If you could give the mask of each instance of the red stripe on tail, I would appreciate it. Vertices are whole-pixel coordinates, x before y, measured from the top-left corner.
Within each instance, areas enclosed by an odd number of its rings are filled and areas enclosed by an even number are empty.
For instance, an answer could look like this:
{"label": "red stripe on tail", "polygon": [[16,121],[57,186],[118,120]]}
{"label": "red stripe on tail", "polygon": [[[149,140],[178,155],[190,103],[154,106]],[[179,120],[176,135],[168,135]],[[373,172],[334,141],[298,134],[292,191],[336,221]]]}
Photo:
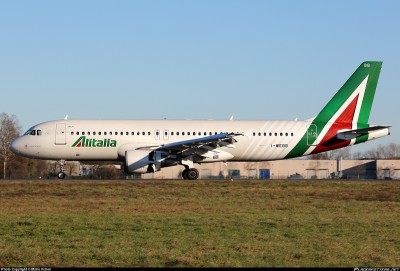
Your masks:
{"label": "red stripe on tail", "polygon": [[339,130],[348,129],[352,129],[352,123],[354,116],[356,108],[359,94],[354,99],[336,120],[334,124],[330,128],[322,140],[312,152],[313,154],[330,150],[347,146],[350,144],[350,140],[340,140],[335,137]]}

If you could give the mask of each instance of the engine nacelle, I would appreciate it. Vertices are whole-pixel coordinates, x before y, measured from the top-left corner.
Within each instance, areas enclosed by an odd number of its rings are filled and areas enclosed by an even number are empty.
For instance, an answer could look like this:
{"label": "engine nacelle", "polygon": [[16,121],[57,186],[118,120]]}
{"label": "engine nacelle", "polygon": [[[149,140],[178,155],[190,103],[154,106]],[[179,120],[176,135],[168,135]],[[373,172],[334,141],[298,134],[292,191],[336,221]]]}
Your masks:
{"label": "engine nacelle", "polygon": [[124,171],[127,173],[145,173],[149,172],[149,167],[150,161],[149,157],[152,151],[146,150],[129,150],[125,152],[125,162]]}
{"label": "engine nacelle", "polygon": [[162,167],[167,165],[163,159],[165,155],[161,152],[157,151],[145,150],[126,150],[125,153],[125,160],[124,171],[127,173],[152,173],[161,170]]}

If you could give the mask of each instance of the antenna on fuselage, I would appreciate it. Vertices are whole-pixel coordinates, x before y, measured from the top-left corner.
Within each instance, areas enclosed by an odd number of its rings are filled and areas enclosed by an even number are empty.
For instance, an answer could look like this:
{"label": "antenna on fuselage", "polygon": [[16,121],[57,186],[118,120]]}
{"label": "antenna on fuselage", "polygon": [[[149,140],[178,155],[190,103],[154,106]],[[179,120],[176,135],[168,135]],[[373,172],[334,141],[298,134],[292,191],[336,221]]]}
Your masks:
{"label": "antenna on fuselage", "polygon": [[64,120],[68,120],[68,114],[67,114],[64,119]]}
{"label": "antenna on fuselage", "polygon": [[232,115],[229,120],[233,120],[234,116]]}

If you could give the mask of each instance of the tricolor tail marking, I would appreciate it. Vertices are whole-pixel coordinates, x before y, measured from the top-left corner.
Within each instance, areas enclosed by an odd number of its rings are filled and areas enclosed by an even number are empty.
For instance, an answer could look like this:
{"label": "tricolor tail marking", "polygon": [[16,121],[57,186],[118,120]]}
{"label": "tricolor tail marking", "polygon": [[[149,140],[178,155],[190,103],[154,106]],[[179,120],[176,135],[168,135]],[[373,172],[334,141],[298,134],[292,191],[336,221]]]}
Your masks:
{"label": "tricolor tail marking", "polygon": [[352,125],[356,109],[356,107],[359,95],[357,95],[354,99],[349,105],[336,120],[325,134],[324,138],[320,142],[311,153],[313,154],[330,150],[347,146],[350,144],[350,140],[343,141],[335,137],[337,133],[341,130],[349,129],[348,130],[352,129]]}
{"label": "tricolor tail marking", "polygon": [[341,130],[349,130],[360,129],[369,127],[368,121],[382,64],[382,62],[375,62],[371,61],[362,63],[346,82],[316,117],[312,119],[311,125],[315,125],[317,133],[312,144],[309,143],[310,138],[308,137],[306,132],[301,139],[285,158],[289,158],[331,150],[366,141],[369,137],[361,137],[352,140],[354,141],[337,139],[336,134]]}

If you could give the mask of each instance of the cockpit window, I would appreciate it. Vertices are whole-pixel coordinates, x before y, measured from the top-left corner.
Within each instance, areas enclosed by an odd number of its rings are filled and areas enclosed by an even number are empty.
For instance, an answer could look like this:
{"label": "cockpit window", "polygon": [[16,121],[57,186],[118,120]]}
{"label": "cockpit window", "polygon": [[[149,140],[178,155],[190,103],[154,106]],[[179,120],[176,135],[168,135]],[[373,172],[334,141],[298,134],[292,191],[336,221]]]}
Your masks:
{"label": "cockpit window", "polygon": [[32,129],[28,129],[30,130],[26,131],[24,135],[32,135],[36,136],[34,135],[40,136],[42,135],[42,131],[40,130],[36,130],[31,128]]}

